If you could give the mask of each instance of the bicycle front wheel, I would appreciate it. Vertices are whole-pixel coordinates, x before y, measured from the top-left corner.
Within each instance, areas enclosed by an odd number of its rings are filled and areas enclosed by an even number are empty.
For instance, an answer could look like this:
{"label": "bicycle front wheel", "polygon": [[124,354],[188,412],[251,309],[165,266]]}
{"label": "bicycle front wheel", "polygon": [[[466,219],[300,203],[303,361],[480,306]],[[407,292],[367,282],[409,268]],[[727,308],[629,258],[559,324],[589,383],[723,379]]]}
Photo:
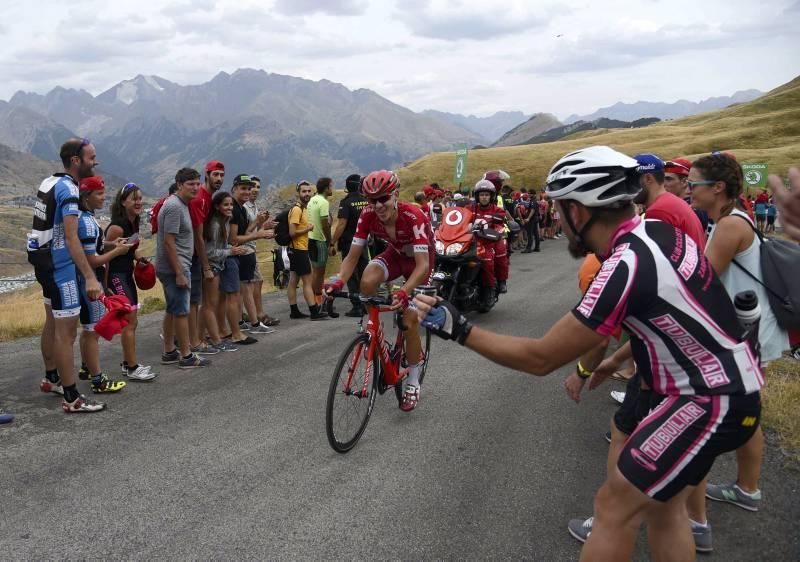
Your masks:
{"label": "bicycle front wheel", "polygon": [[365,430],[373,409],[377,390],[378,362],[373,359],[368,369],[369,335],[364,333],[357,336],[349,343],[340,357],[332,377],[328,394],[326,412],[326,432],[329,443],[334,450],[340,453],[346,453],[354,447]]}

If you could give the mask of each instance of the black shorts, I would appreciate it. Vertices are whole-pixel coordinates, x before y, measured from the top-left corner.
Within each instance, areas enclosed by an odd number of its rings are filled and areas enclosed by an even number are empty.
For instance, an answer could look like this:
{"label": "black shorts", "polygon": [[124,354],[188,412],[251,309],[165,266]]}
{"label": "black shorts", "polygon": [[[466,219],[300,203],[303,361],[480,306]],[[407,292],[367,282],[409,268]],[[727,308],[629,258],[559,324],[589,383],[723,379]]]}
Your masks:
{"label": "black shorts", "polygon": [[774,225],[776,217],[768,215],[767,218],[767,224],[770,225]]}
{"label": "black shorts", "polygon": [[126,296],[135,309],[138,309],[138,292],[133,275],[132,271],[128,272],[110,272],[108,275],[108,289],[115,295],[122,295]]}
{"label": "black shorts", "polygon": [[289,248],[288,252],[290,264],[290,271],[295,273],[300,277],[311,273],[311,266],[308,251]]}
{"label": "black shorts", "polygon": [[190,274],[190,305],[199,305],[202,301],[202,285],[203,277],[202,266],[198,256],[196,254],[192,259]]}
{"label": "black shorts", "polygon": [[255,271],[257,263],[256,254],[254,253],[237,256],[239,268],[239,280],[243,283],[249,283],[254,281],[255,277]]}
{"label": "black shorts", "polygon": [[656,408],[665,397],[658,394],[649,389],[645,390],[641,388],[641,377],[637,372],[627,383],[624,400],[615,413],[613,418],[615,426],[624,434],[629,435],[633,433],[641,421],[649,414],[652,409]]}
{"label": "black shorts", "polygon": [[36,281],[40,284],[44,301],[45,304],[50,305],[53,297],[58,294],[58,291],[53,274],[53,267],[35,267],[34,270]]}
{"label": "black shorts", "polygon": [[698,396],[670,396],[665,398],[657,408],[644,418],[624,446],[617,465],[624,477],[645,494],[659,501],[667,501],[687,486],[696,486],[706,477],[718,455],[738,449],[748,441],[758,427],[761,409],[760,397],[758,393],[745,396],[738,395]]}

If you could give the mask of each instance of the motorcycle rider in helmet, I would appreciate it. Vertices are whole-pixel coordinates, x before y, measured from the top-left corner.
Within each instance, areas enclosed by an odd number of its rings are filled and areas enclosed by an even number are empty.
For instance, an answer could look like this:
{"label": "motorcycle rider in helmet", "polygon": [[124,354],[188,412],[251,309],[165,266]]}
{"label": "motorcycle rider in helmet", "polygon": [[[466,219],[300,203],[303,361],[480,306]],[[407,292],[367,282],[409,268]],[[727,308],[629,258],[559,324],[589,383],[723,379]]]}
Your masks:
{"label": "motorcycle rider in helmet", "polygon": [[[481,263],[482,292],[481,299],[484,304],[491,305],[496,294],[505,293],[509,270],[509,265],[505,240],[501,239],[493,243],[480,237],[477,241]],[[486,222],[488,228],[494,228],[502,233],[502,227],[495,226],[495,216],[505,216],[505,210],[495,204],[497,193],[495,185],[490,180],[480,180],[473,189],[475,200],[471,209],[475,216],[475,221],[482,220]]]}

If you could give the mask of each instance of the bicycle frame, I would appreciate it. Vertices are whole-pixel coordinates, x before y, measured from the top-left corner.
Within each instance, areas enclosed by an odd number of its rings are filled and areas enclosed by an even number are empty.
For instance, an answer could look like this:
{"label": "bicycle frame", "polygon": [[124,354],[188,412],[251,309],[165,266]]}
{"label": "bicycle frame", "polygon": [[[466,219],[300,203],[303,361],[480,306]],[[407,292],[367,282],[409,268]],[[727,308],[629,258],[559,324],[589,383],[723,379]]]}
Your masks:
{"label": "bicycle frame", "polygon": [[[392,351],[386,342],[382,322],[380,318],[380,313],[393,312],[389,306],[379,305],[367,305],[368,311],[368,318],[365,331],[369,334],[369,345],[366,351],[367,355],[366,374],[361,392],[362,398],[368,395],[371,374],[375,357],[380,361],[381,371],[380,376],[385,386],[395,386],[406,376],[407,370],[402,370],[400,364],[402,353],[392,358]],[[356,352],[348,371],[348,377],[345,387],[349,389],[357,365],[364,349],[362,345]],[[403,342],[403,331],[398,329],[394,349],[399,349]]]}

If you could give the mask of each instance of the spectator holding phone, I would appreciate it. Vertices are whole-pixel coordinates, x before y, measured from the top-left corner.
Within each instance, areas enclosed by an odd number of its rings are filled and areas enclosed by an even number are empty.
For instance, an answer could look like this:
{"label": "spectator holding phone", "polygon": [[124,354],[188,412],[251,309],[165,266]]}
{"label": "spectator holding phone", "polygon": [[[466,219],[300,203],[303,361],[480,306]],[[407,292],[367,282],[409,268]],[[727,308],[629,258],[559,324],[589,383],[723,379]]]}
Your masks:
{"label": "spectator holding phone", "polygon": [[123,238],[131,247],[127,252],[112,259],[108,265],[106,277],[106,292],[110,295],[125,295],[134,309],[128,315],[128,325],[123,328],[120,336],[123,352],[123,360],[121,366],[122,375],[134,381],[152,381],[156,375],[149,366],[139,364],[137,359],[135,335],[138,323],[137,312],[139,306],[137,289],[134,279],[134,267],[137,262],[147,262],[139,248],[139,233],[141,216],[143,209],[143,196],[141,188],[134,183],[128,183],[117,193],[111,207],[111,221],[105,232],[106,243],[110,245]]}

